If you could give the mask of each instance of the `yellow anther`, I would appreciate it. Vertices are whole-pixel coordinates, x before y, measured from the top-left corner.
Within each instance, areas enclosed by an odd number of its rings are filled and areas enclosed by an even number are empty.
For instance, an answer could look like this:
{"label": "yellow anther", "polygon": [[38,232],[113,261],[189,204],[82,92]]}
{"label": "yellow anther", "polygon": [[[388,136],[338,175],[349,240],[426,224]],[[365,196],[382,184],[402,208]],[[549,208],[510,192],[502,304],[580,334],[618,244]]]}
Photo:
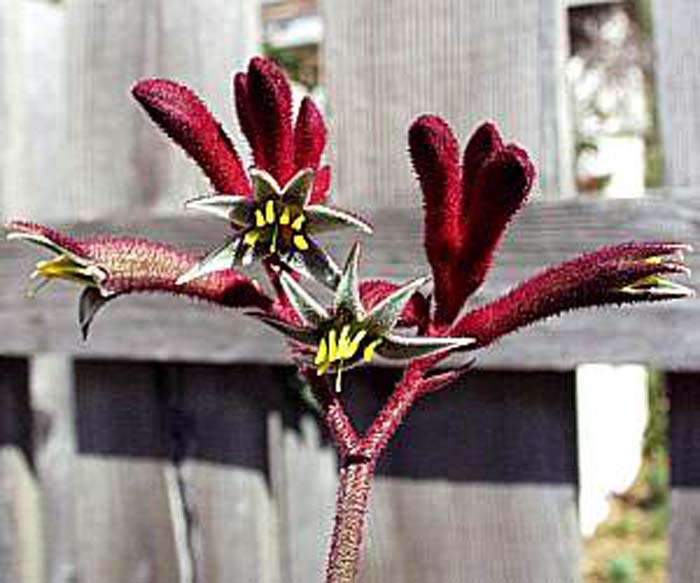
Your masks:
{"label": "yellow anther", "polygon": [[326,359],[328,353],[328,349],[325,337],[323,338],[319,344],[318,348],[314,362],[315,366],[319,367]]}
{"label": "yellow anther", "polygon": [[268,200],[265,206],[265,219],[268,224],[273,224],[275,221],[275,206],[273,200]]}
{"label": "yellow anther", "polygon": [[280,225],[287,225],[290,223],[291,219],[291,212],[289,207],[285,206],[279,221]]}
{"label": "yellow anther", "polygon": [[301,251],[305,251],[309,249],[309,243],[303,235],[295,235],[293,238],[293,242],[295,246]]}
{"label": "yellow anther", "polygon": [[250,231],[244,235],[244,244],[250,247],[254,246],[257,242],[260,236],[260,231]]}
{"label": "yellow anther", "polygon": [[374,355],[376,347],[382,342],[382,338],[380,338],[373,341],[364,348],[363,357],[366,362],[370,362]]}
{"label": "yellow anther", "polygon": [[329,363],[336,361],[338,358],[337,333],[335,329],[331,329],[328,336],[329,351],[328,355],[328,359]]}
{"label": "yellow anther", "polygon": [[338,341],[338,351],[340,359],[346,359],[352,356],[348,353],[350,346],[350,325],[346,324],[341,330]]}
{"label": "yellow anther", "polygon": [[657,256],[653,256],[646,259],[645,258],[645,263],[653,265],[655,265],[663,263],[664,259],[663,257]]}
{"label": "yellow anther", "polygon": [[306,220],[306,218],[304,214],[300,214],[293,222],[291,226],[293,230],[297,231],[301,230],[301,229],[303,225]]}
{"label": "yellow anther", "polygon": [[359,348],[360,344],[367,334],[367,330],[361,329],[363,330],[358,331],[350,343],[349,348],[350,357],[356,353]]}
{"label": "yellow anther", "polygon": [[255,212],[256,226],[258,227],[262,227],[266,225],[265,217],[260,209],[256,209]]}
{"label": "yellow anther", "polygon": [[317,375],[320,376],[326,373],[330,365],[330,361],[327,361],[317,368]]}

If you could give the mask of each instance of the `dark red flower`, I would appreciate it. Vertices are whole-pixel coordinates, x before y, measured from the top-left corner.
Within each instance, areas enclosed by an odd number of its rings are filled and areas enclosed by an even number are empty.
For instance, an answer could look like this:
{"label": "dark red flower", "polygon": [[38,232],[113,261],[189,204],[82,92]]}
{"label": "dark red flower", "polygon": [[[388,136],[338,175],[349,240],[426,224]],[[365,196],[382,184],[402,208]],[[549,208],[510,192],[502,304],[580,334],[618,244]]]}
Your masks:
{"label": "dark red flower", "polygon": [[511,218],[522,205],[531,189],[535,172],[526,152],[515,145],[504,145],[495,125],[489,122],[482,124],[474,133],[465,149],[461,166],[459,162],[459,146],[447,123],[437,116],[423,115],[415,121],[409,131],[409,145],[412,161],[424,195],[425,219],[425,249],[434,274],[435,322],[442,325],[452,322],[469,296],[482,284],[491,264],[493,254]]}

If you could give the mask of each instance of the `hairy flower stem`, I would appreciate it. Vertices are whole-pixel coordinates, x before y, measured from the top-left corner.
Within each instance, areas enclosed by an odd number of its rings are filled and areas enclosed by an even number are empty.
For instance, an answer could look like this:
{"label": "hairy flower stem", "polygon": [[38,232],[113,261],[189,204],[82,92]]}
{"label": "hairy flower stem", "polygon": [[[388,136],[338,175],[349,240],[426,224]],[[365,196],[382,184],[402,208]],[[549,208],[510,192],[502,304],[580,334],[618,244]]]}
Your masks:
{"label": "hairy flower stem", "polygon": [[338,489],[336,505],[336,515],[326,574],[326,583],[354,583],[356,580],[362,543],[364,524],[368,508],[375,465],[373,461],[362,459],[351,459],[340,469],[340,483]]}

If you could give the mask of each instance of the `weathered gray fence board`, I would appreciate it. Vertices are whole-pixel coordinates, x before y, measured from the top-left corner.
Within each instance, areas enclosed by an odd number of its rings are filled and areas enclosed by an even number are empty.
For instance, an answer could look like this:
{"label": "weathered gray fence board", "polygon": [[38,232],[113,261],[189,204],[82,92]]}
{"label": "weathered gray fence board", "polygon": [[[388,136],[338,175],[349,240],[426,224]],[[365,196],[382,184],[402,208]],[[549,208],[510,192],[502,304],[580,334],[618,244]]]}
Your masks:
{"label": "weathered gray fence board", "polygon": [[[378,477],[371,505],[367,553],[363,568],[366,583],[390,581],[450,583],[454,581],[483,581],[491,583],[570,583],[578,580],[579,535],[576,515],[577,499],[576,426],[573,374],[537,373],[486,373],[475,371],[447,392],[427,397],[413,410],[378,466]],[[357,375],[357,383],[346,388],[357,416],[366,420],[390,389],[392,375],[377,369]]]}
{"label": "weathered gray fence board", "polygon": [[248,582],[275,583],[280,582],[276,514],[271,490],[267,482],[268,461],[267,418],[279,394],[276,371],[261,366],[233,367],[181,366],[177,368],[176,386],[170,388],[181,393],[175,406],[175,414],[181,419],[174,435],[180,451],[176,456],[179,460],[184,499],[188,516],[190,546],[197,582],[210,583]]}
{"label": "weathered gray fence board", "polygon": [[138,0],[118,1],[76,0],[68,4],[68,150],[69,172],[68,197],[60,202],[60,217],[91,218],[112,213],[132,214],[155,208],[179,208],[183,195],[191,196],[207,188],[199,170],[162,136],[129,95],[129,89],[137,79],[153,76],[174,78],[192,86],[207,102],[226,126],[231,128],[230,72],[241,67],[258,42],[258,2],[252,1],[230,3],[225,0],[172,2],[165,0]]}
{"label": "weathered gray fence board", "polygon": [[700,377],[696,374],[670,374],[665,378],[670,401],[670,438],[671,482],[672,487],[671,500],[672,521],[670,534],[671,546],[671,583],[700,583],[700,558],[697,551],[700,540]]}
{"label": "weathered gray fence board", "polygon": [[45,580],[50,583],[63,583],[78,578],[77,568],[76,513],[76,456],[74,374],[72,358],[66,354],[34,354],[30,361],[30,386],[35,435],[34,452],[35,464],[41,489],[41,514]]}
{"label": "weathered gray fence board", "polygon": [[76,409],[78,454],[75,471],[76,537],[78,552],[78,576],[80,580],[119,583],[130,581],[146,583],[172,583],[179,580],[178,559],[165,470],[171,464],[162,388],[153,367],[144,364],[95,362],[76,364]]}
{"label": "weathered gray fence board", "polygon": [[687,187],[700,185],[700,163],[696,154],[700,145],[700,106],[697,99],[700,76],[700,49],[697,42],[697,32],[700,25],[700,4],[695,0],[652,0],[654,38],[656,49],[656,93],[664,148],[665,184],[676,187]]}
{"label": "weathered gray fence board", "polygon": [[323,2],[327,32],[324,48],[330,104],[333,111],[334,177],[341,202],[369,206],[409,206],[402,195],[414,182],[406,154],[408,124],[428,109],[447,118],[463,142],[477,121],[494,118],[506,133],[524,144],[537,158],[543,192],[552,197],[571,192],[569,150],[564,136],[566,124],[563,115],[564,5],[558,0],[517,0],[506,2],[484,2],[480,0],[442,0],[435,2],[408,0],[386,2],[329,0]]}
{"label": "weathered gray fence board", "polygon": [[[0,352],[18,354],[47,349],[85,355],[165,360],[170,359],[211,362],[283,362],[282,341],[252,321],[236,314],[224,318],[213,306],[183,304],[181,300],[151,297],[118,299],[98,316],[89,343],[81,343],[75,322],[77,294],[71,286],[57,285],[31,300],[22,296],[25,282],[21,274],[30,272],[36,253],[19,244],[0,242],[0,326],[6,333],[0,338]],[[583,361],[627,362],[639,360],[671,369],[695,370],[700,362],[700,303],[691,300],[619,310],[592,310],[540,323],[478,354],[480,365],[496,368],[529,368],[568,369]],[[476,303],[494,296],[548,264],[568,258],[602,244],[637,239],[674,239],[699,244],[700,198],[652,198],[636,201],[580,201],[531,204],[511,230],[488,281]],[[423,255],[420,210],[383,210],[371,215],[377,233],[365,244],[363,275],[399,279],[427,272],[428,268]],[[116,232],[144,234],[202,251],[225,237],[226,226],[213,227],[211,221],[180,218],[146,221],[128,226],[105,223],[82,224],[67,228],[73,233]],[[347,248],[348,235],[326,239],[339,260]],[[698,274],[698,255],[689,255],[689,262]],[[690,284],[697,286],[697,274]]]}
{"label": "weathered gray fence board", "polygon": [[31,466],[31,416],[28,398],[27,377],[27,367],[25,361],[0,358],[0,583],[42,583],[44,579],[42,567],[42,551],[40,533],[39,497]]}

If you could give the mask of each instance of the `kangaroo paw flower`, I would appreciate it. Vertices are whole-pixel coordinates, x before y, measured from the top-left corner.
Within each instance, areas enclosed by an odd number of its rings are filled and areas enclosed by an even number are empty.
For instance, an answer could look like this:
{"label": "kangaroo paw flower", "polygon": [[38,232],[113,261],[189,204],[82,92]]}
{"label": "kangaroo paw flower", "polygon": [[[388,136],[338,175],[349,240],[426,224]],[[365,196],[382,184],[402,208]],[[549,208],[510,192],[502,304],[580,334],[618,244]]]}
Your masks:
{"label": "kangaroo paw flower", "polygon": [[229,307],[255,307],[266,311],[272,303],[256,282],[233,270],[221,271],[183,286],[176,285],[177,278],[197,262],[197,258],[163,244],[137,238],[119,237],[99,237],[77,240],[38,224],[16,221],[6,225],[7,239],[27,241],[51,252],[52,258],[38,262],[31,277],[40,281],[40,287],[53,280],[63,280],[77,283],[84,287],[79,306],[79,323],[85,337],[96,312],[110,300],[120,295],[139,292],[166,292],[205,300]]}
{"label": "kangaroo paw flower", "polygon": [[375,355],[392,360],[408,360],[426,355],[442,353],[471,346],[474,340],[467,338],[400,336],[393,332],[418,289],[428,281],[426,277],[418,278],[402,286],[398,286],[367,309],[362,300],[358,273],[359,245],[355,244],[347,260],[336,289],[332,309],[326,309],[289,275],[284,272],[281,276],[281,284],[301,323],[294,325],[266,314],[257,314],[262,321],[296,341],[310,348],[308,352],[318,375],[336,373],[336,388],[340,391],[342,371],[372,361]]}
{"label": "kangaroo paw flower", "polygon": [[519,285],[505,296],[466,314],[450,329],[453,335],[466,335],[476,338],[478,346],[484,346],[512,331],[529,324],[567,311],[584,307],[657,301],[690,297],[694,295],[693,290],[674,281],[669,276],[690,274],[684,262],[683,253],[690,250],[690,246],[669,242],[652,243],[630,243],[605,247],[548,269]]}

